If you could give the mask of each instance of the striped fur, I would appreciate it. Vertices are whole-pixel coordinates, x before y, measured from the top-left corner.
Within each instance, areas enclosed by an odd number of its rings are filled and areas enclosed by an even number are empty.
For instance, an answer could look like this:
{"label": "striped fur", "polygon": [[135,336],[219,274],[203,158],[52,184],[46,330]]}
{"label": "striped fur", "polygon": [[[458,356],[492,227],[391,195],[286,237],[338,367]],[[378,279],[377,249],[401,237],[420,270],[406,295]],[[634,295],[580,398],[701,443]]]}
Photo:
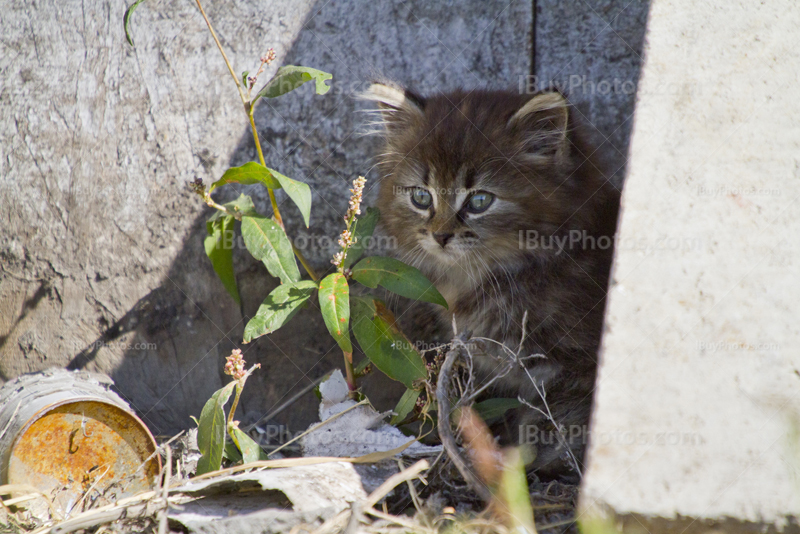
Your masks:
{"label": "striped fur", "polygon": [[[438,310],[440,323],[448,328],[454,316],[459,329],[517,347],[521,339],[523,314],[528,313],[528,334],[523,344],[525,354],[542,354],[546,357],[529,359],[528,370],[536,381],[543,384],[551,410],[558,422],[567,426],[588,424],[612,250],[595,245],[601,236],[614,236],[618,203],[617,190],[608,183],[592,157],[594,149],[585,141],[564,96],[553,92],[525,95],[504,92],[460,91],[423,98],[397,87],[375,84],[364,97],[377,103],[382,113],[382,133],[385,143],[377,165],[382,178],[379,199],[383,228],[399,242],[398,257],[418,268],[434,282],[449,303],[449,310]],[[543,405],[527,374],[521,368],[507,376],[493,396],[521,396],[538,405]],[[520,424],[547,426],[536,411],[526,408],[505,422],[504,442],[517,442]],[[564,454],[557,447],[540,446],[536,466],[544,473],[564,473]],[[494,194],[494,201],[484,213],[470,213],[466,207],[471,195],[479,191]],[[410,193],[421,187],[433,196],[430,209],[414,206]],[[499,367],[496,359],[485,354],[477,359],[479,371],[487,378]],[[582,436],[571,445],[579,458],[583,455]],[[448,236],[444,247],[433,235]],[[576,231],[582,242],[569,244]],[[498,351],[486,344],[486,351],[497,356]]]}

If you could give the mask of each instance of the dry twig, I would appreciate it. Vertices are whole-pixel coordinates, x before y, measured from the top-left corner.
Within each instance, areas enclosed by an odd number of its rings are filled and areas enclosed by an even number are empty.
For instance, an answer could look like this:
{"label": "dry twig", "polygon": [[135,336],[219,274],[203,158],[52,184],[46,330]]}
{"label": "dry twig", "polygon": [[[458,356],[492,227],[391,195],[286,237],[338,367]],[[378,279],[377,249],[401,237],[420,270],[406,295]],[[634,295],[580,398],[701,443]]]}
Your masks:
{"label": "dry twig", "polygon": [[166,447],[166,464],[164,468],[163,486],[162,493],[162,498],[164,502],[164,506],[158,513],[159,525],[158,534],[167,534],[168,517],[167,513],[169,506],[169,486],[171,475],[171,451],[170,447]]}
{"label": "dry twig", "polygon": [[464,459],[453,435],[450,420],[451,413],[463,405],[464,396],[451,408],[449,391],[453,380],[453,372],[456,362],[468,352],[465,342],[465,335],[454,337],[451,350],[446,354],[445,360],[441,367],[437,384],[436,395],[439,416],[438,423],[438,429],[441,441],[451,460],[463,477],[485,502],[489,502],[492,496],[490,491],[482,481],[477,477]]}

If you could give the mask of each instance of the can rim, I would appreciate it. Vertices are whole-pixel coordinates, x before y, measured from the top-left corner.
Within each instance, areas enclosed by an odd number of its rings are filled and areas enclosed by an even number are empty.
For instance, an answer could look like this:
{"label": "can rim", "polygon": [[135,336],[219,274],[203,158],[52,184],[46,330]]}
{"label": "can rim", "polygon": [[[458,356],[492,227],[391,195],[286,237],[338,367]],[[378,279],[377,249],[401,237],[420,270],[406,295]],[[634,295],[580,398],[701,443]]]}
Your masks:
{"label": "can rim", "polygon": [[[26,432],[33,424],[55,408],[70,404],[74,404],[82,402],[94,402],[116,408],[133,419],[144,432],[147,438],[148,443],[152,448],[151,454],[155,455],[159,473],[162,468],[161,458],[159,454],[155,454],[158,449],[158,445],[149,429],[138,416],[127,408],[113,401],[91,396],[83,395],[46,404],[34,413],[17,432],[7,451],[0,451],[2,455],[2,465],[0,465],[0,483],[8,483],[8,472],[12,453],[15,449]],[[145,458],[142,463],[147,463],[150,459]],[[39,399],[46,399],[49,395],[45,395]],[[12,417],[7,426],[11,425]]]}

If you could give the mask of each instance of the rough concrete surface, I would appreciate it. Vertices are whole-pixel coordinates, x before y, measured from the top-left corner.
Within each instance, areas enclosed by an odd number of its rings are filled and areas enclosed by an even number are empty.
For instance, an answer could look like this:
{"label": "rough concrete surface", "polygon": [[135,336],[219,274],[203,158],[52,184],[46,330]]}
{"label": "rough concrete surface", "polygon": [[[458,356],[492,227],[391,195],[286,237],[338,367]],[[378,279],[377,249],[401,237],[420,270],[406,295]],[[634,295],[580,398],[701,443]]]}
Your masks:
{"label": "rough concrete surface", "polygon": [[630,531],[703,532],[716,528],[729,532],[764,529],[797,531],[800,512],[800,330],[797,325],[800,285],[797,281],[800,225],[800,106],[796,97],[800,59],[800,12],[793,0],[767,2],[656,0],[651,7],[643,67],[602,351],[589,457],[582,495],[582,518],[601,511],[618,517]]}
{"label": "rough concrete surface", "polygon": [[[189,415],[198,415],[206,399],[223,384],[222,360],[240,342],[244,324],[272,287],[264,268],[238,249],[234,258],[244,302],[240,311],[227,296],[203,253],[204,220],[211,211],[186,190],[186,182],[198,176],[210,183],[230,165],[254,159],[252,142],[236,91],[193,2],[145,1],[131,17],[136,49],[125,44],[122,23],[125,2],[0,2],[0,324],[0,381],[51,366],[68,366],[108,373],[155,434],[169,434],[191,425]],[[425,2],[315,1],[237,2],[222,0],[205,5],[237,72],[253,70],[267,47],[275,47],[278,59],[267,75],[283,64],[302,64],[333,72],[334,88],[322,98],[307,86],[281,99],[260,104],[256,114],[268,162],[272,167],[313,186],[315,207],[311,233],[333,239],[346,204],[346,182],[369,171],[376,140],[356,134],[366,118],[352,112],[366,107],[351,98],[374,77],[386,77],[427,91],[465,86],[515,87],[517,79],[530,71],[532,4],[463,0],[439,4]],[[244,347],[248,363],[263,363],[243,394],[240,419],[253,422],[317,377],[341,365],[341,357],[313,306],[278,333]],[[310,394],[274,421],[296,431],[316,419],[316,400]],[[307,240],[304,248],[317,266],[327,266],[329,240]],[[396,400],[402,388],[375,387],[373,401]],[[294,207],[281,202],[292,229],[300,229]]]}
{"label": "rough concrete surface", "polygon": [[534,65],[534,76],[524,85],[532,88],[554,86],[560,88],[574,105],[578,116],[595,130],[598,153],[604,159],[614,184],[621,190],[627,156],[642,57],[642,47],[650,0],[536,0],[536,18]]}

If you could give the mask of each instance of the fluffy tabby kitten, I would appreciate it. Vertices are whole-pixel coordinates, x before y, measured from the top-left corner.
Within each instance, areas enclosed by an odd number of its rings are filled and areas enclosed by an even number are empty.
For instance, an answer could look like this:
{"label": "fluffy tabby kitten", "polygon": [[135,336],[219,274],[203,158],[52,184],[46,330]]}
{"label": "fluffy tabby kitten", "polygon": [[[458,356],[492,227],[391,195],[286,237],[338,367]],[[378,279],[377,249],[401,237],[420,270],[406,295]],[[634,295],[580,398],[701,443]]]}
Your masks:
{"label": "fluffy tabby kitten", "polygon": [[[593,149],[583,141],[566,99],[557,92],[522,95],[508,92],[460,91],[425,98],[389,85],[374,84],[365,96],[378,103],[383,118],[385,146],[377,164],[382,178],[379,200],[383,226],[399,242],[399,257],[419,268],[436,286],[449,303],[449,310],[438,309],[440,323],[449,329],[454,315],[459,330],[517,347],[522,334],[522,317],[528,311],[527,337],[524,341],[524,354],[544,354],[527,362],[529,374],[543,386],[554,418],[565,427],[567,439],[578,461],[582,461],[592,397],[610,262],[619,195],[592,161]],[[568,472],[569,459],[542,415],[526,407],[506,421],[504,442],[528,441],[538,448],[534,466],[546,475]],[[542,407],[542,401],[525,372],[519,368],[508,375],[493,396],[521,396]],[[484,378],[497,371],[498,361],[484,354],[475,361]]]}

